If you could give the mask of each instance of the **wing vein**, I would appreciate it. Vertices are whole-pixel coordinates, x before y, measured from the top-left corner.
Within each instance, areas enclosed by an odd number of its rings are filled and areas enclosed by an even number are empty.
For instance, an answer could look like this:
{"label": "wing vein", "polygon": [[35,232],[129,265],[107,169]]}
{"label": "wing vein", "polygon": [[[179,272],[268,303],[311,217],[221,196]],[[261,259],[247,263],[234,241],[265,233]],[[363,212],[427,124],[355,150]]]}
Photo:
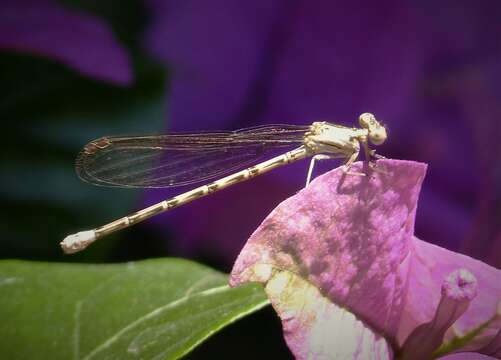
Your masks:
{"label": "wing vein", "polygon": [[197,134],[182,134],[151,136],[107,137],[91,141],[78,156],[76,166],[78,175],[85,181],[98,185],[128,187],[164,187],[186,185],[224,175],[243,167],[277,151],[287,151],[290,147],[302,144],[305,132],[309,127],[290,125],[269,125],[232,132]]}

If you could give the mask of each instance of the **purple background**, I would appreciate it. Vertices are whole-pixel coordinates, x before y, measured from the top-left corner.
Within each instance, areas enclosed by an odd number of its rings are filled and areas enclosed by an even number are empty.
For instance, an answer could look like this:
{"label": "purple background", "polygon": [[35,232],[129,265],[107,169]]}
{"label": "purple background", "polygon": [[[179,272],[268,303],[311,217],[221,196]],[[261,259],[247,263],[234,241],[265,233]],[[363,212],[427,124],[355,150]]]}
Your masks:
{"label": "purple background", "polygon": [[[388,157],[421,161],[429,164],[417,216],[417,236],[427,241],[479,258],[501,267],[501,229],[500,222],[501,152],[498,147],[501,94],[499,86],[501,71],[501,5],[496,1],[444,1],[440,2],[364,1],[254,1],[157,1],[149,0],[152,17],[145,39],[151,53],[170,68],[171,74],[168,95],[168,130],[233,129],[264,123],[284,123],[307,124],[320,119],[355,126],[360,112],[371,111],[389,128],[388,142],[378,151]],[[253,181],[196,202],[152,221],[160,230],[166,228],[175,233],[181,254],[208,252],[224,256],[228,264],[232,261],[247,238],[272,208],[303,185],[308,162],[303,162]],[[174,193],[170,191],[147,192],[145,204],[159,200]],[[322,165],[323,170],[338,165]]]}
{"label": "purple background", "polygon": [[[387,157],[424,162],[429,165],[417,210],[416,235],[421,239],[477,258],[501,268],[501,152],[499,148],[501,109],[501,1],[411,1],[188,0],[0,0],[0,118],[4,126],[0,156],[0,200],[4,211],[0,219],[0,257],[52,261],[102,263],[168,256],[185,256],[228,272],[245,242],[272,209],[304,186],[309,161],[301,161],[166,213],[97,243],[82,254],[64,257],[58,245],[65,235],[104,224],[130,212],[188,189],[184,188],[152,191],[101,188],[82,183],[74,173],[74,159],[86,142],[105,135],[179,131],[230,130],[268,123],[309,124],[320,119],[355,127],[359,113],[371,111],[388,126],[389,140],[376,150]],[[227,328],[191,354],[189,358],[221,357],[246,359],[290,357],[283,340],[281,324],[270,307]],[[339,165],[339,160],[319,163],[315,175]]]}
{"label": "purple background", "polygon": [[[419,1],[336,1],[262,0],[250,2],[228,0],[138,1],[100,3],[89,0],[11,0],[0,3],[0,62],[5,69],[0,80],[6,95],[0,104],[0,117],[7,119],[10,149],[4,151],[12,166],[2,171],[12,177],[0,184],[3,192],[19,209],[18,219],[26,214],[20,201],[41,200],[36,190],[46,193],[48,203],[59,197],[68,203],[88,206],[96,218],[72,217],[69,222],[53,221],[59,232],[46,229],[44,239],[53,248],[53,237],[66,230],[75,231],[86,223],[102,222],[185,190],[172,189],[142,192],[135,203],[122,201],[130,192],[88,190],[75,177],[69,165],[85,142],[107,134],[235,129],[267,123],[309,124],[320,119],[355,127],[359,113],[371,111],[388,126],[389,139],[378,151],[389,158],[421,161],[429,164],[417,215],[417,237],[501,267],[501,155],[498,144],[500,136],[501,24],[501,4],[497,1]],[[139,254],[125,246],[121,259],[169,255],[182,255],[206,260],[228,270],[249,235],[278,203],[299,190],[304,184],[308,163],[303,161],[154,218],[123,236],[143,239],[147,248],[145,233],[161,247]],[[53,157],[59,157],[66,177],[33,174],[33,163],[45,170],[54,165],[32,155],[47,153],[56,140]],[[41,257],[39,249],[26,251],[17,245],[22,240],[15,231],[6,236],[14,250],[7,255]],[[26,164],[16,161],[22,147],[14,139],[34,136]],[[319,164],[316,174],[339,165],[336,160]],[[44,212],[54,220],[59,215],[36,208],[34,214]],[[98,211],[94,212],[96,200],[102,203]],[[73,146],[61,149],[61,143]]]}

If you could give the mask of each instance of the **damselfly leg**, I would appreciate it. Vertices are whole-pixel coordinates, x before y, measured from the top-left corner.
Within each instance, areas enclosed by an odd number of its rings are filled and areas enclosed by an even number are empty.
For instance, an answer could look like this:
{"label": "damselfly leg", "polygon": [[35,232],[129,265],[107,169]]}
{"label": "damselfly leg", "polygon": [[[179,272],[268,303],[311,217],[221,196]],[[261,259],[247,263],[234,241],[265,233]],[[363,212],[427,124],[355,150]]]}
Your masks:
{"label": "damselfly leg", "polygon": [[343,158],[346,156],[342,155],[337,155],[331,154],[327,155],[323,154],[317,154],[312,157],[308,170],[306,182],[305,187],[306,187],[310,184],[315,164],[316,161],[325,160],[329,160]]}

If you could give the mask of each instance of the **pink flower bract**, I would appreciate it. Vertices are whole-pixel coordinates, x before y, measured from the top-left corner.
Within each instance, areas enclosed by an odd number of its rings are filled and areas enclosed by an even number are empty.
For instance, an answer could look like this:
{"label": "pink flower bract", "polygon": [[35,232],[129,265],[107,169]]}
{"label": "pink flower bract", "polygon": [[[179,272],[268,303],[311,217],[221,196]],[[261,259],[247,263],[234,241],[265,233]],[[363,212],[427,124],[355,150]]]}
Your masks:
{"label": "pink flower bract", "polygon": [[[377,342],[377,335],[384,337],[399,356],[411,358],[418,349],[427,358],[440,347],[450,345],[446,352],[463,350],[483,352],[489,346],[490,356],[499,356],[500,318],[498,304],[501,300],[501,271],[473,259],[424,242],[414,237],[414,223],[419,194],[426,170],[426,164],[394,160],[381,160],[377,163],[379,171],[371,171],[364,162],[355,164],[354,170],[369,173],[366,177],[346,175],[338,168],[314,180],[309,186],[276,207],[251,236],[234,265],[230,281],[233,286],[248,281],[273,282],[273,288],[266,288],[272,303],[282,319],[286,341],[297,358],[331,358],[325,352],[325,346],[318,343],[318,331],[324,332],[325,341],[331,341],[328,332],[335,333],[335,322],[326,327],[334,310],[327,310],[323,302],[316,311],[307,307],[323,298],[337,309],[345,309],[356,317],[352,323],[363,322],[359,336],[369,329],[375,334],[373,344]],[[460,339],[468,334],[473,335],[459,345],[450,344],[453,339]],[[277,285],[277,279],[285,272],[292,275]],[[301,293],[294,293],[290,286],[304,287]],[[353,358],[359,358],[360,349],[353,349]],[[386,352],[378,358],[392,358],[391,352]],[[298,296],[304,297],[300,306],[296,306]],[[305,283],[295,286],[297,277]],[[354,347],[360,346],[361,341],[354,341]],[[309,290],[308,286],[315,288],[317,292]]]}

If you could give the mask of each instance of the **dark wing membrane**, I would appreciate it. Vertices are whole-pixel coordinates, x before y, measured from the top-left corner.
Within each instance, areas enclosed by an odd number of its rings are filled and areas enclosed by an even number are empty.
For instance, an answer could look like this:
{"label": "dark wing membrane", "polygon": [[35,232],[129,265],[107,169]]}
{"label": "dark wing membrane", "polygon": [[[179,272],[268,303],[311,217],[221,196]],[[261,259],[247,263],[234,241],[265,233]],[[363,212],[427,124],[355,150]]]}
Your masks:
{"label": "dark wing membrane", "polygon": [[186,185],[224,176],[256,163],[265,157],[280,150],[284,152],[303,143],[304,133],[308,130],[308,126],[280,125],[268,125],[231,132],[162,135],[156,136],[106,137],[89,142],[79,155],[76,162],[77,173],[82,180],[98,185],[106,186],[154,188]]}

